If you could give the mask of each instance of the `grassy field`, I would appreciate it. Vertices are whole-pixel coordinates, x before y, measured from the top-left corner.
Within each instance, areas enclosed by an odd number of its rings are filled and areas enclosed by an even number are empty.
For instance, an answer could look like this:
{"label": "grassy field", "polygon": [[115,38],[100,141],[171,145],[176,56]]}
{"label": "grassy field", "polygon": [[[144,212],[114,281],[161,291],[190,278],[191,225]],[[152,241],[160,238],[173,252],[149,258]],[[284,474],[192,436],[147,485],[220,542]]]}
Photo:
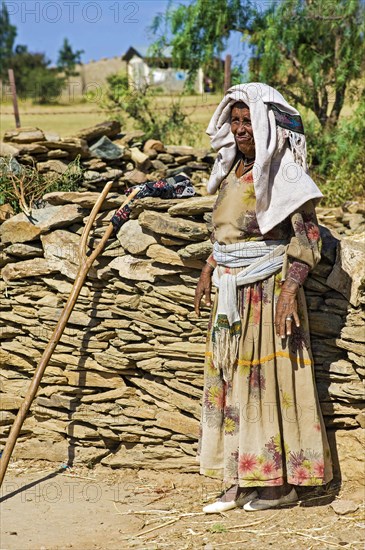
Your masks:
{"label": "grassy field", "polygon": [[[45,131],[57,132],[62,137],[74,135],[79,130],[101,122],[109,117],[101,111],[97,103],[91,102],[40,106],[34,105],[29,101],[20,101],[19,106],[21,125],[26,126],[37,127]],[[205,134],[205,130],[212,115],[222,96],[205,94],[201,96],[181,96],[181,102],[190,119],[197,125],[196,145],[200,146],[209,147],[209,138]],[[15,127],[12,104],[7,102],[0,105],[0,126],[1,140],[6,131]],[[158,96],[156,100],[156,109],[162,109],[174,99],[169,96]],[[131,130],[133,125],[129,120],[127,126],[124,130]]]}
{"label": "grassy field", "polygon": [[[76,102],[42,106],[34,104],[30,100],[18,102],[22,127],[37,127],[45,131],[52,131],[63,137],[72,136],[79,130],[101,122],[108,118],[107,114],[102,111],[98,103],[92,101]],[[205,131],[211,117],[222,96],[218,94],[204,94],[191,96],[181,96],[180,101],[189,118],[196,126],[194,141],[196,147],[210,147],[210,141]],[[0,138],[3,138],[4,132],[15,127],[12,103],[1,103],[0,108]],[[156,110],[163,110],[171,101],[176,100],[176,96],[157,96],[156,101]],[[341,116],[345,117],[350,115],[353,110],[354,105],[347,101],[342,111]],[[129,120],[123,131],[129,131],[133,129],[133,121]],[[308,113],[310,118],[314,117],[313,113]]]}

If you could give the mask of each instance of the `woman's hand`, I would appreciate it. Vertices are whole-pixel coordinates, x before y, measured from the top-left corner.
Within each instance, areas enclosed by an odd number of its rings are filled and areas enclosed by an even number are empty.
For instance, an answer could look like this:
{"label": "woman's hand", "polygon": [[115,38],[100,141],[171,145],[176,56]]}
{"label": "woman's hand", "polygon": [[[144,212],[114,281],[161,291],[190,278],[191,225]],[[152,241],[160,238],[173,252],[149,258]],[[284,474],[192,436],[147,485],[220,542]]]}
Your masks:
{"label": "woman's hand", "polygon": [[195,313],[199,316],[200,305],[203,297],[207,306],[211,306],[211,277],[213,270],[212,266],[207,263],[203,268],[196,288],[195,293],[194,303]]}
{"label": "woman's hand", "polygon": [[291,335],[292,329],[293,320],[298,328],[301,325],[297,311],[297,299],[296,297],[299,286],[294,280],[288,278],[283,285],[276,307],[275,322],[276,335],[284,338]]}

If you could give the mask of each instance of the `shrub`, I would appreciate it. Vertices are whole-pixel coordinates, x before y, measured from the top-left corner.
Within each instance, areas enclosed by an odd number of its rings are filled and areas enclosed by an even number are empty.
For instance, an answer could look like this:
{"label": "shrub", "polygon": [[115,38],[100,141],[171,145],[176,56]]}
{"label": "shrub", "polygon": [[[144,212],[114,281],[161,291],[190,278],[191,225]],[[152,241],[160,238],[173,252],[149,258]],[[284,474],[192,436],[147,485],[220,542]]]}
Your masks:
{"label": "shrub", "polygon": [[351,117],[343,118],[335,129],[329,132],[324,132],[316,122],[306,121],[306,129],[308,148],[308,158],[313,178],[317,180],[324,195],[324,203],[329,206],[334,206],[363,195],[365,184],[365,153],[363,145],[365,141],[365,95],[363,94]]}
{"label": "shrub", "polygon": [[197,126],[190,121],[188,116],[183,110],[180,100],[172,97],[169,105],[160,109],[156,110],[156,98],[160,92],[146,84],[141,88],[131,88],[128,84],[128,78],[124,75],[116,73],[107,78],[107,87],[105,95],[100,103],[101,107],[107,111],[113,118],[117,118],[124,125],[128,116],[135,128],[144,131],[146,139],[152,138],[177,144],[194,144],[195,138],[194,134],[197,130]]}
{"label": "shrub", "polygon": [[0,158],[0,204],[10,203],[15,213],[22,211],[29,216],[31,209],[42,205],[42,197],[45,192],[60,191],[73,191],[77,190],[79,181],[81,180],[83,171],[80,165],[80,157],[78,156],[74,161],[69,164],[65,173],[61,175],[46,174],[42,174],[33,166],[27,166],[21,165],[13,158]]}

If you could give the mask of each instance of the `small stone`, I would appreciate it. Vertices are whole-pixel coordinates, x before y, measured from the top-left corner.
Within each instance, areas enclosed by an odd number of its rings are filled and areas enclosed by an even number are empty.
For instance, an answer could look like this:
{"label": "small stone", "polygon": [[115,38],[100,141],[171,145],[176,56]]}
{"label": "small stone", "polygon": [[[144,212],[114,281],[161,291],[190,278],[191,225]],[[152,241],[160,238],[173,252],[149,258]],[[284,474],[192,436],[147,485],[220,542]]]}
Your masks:
{"label": "small stone", "polygon": [[159,153],[161,153],[165,152],[165,148],[162,142],[158,140],[150,139],[146,141],[146,142],[143,149],[144,153],[148,154],[147,152],[152,149]]}
{"label": "small stone", "polygon": [[201,263],[197,263],[192,260],[187,259],[187,260],[181,258],[179,254],[173,250],[167,248],[158,244],[152,244],[148,249],[146,253],[154,262],[170,265],[174,265],[190,267],[194,267],[198,269],[202,267]]}
{"label": "small stone", "polygon": [[25,259],[30,259],[35,257],[39,257],[43,256],[43,252],[42,247],[38,244],[31,245],[27,244],[19,243],[14,243],[6,248],[5,250],[7,254]]}
{"label": "small stone", "polygon": [[92,158],[83,162],[83,166],[84,166],[92,170],[96,170],[98,171],[103,170],[107,167],[107,163],[97,158]]}
{"label": "small stone", "polygon": [[352,513],[357,511],[359,507],[356,503],[350,500],[345,500],[339,499],[341,500],[337,500],[330,504],[330,505],[337,515],[345,515],[349,513]]}
{"label": "small stone", "polygon": [[14,157],[19,155],[19,149],[13,145],[9,143],[0,142],[0,157]]}
{"label": "small stone", "polygon": [[129,132],[124,136],[120,139],[115,142],[118,143],[124,146],[137,141],[144,137],[145,133],[143,131],[139,130],[136,130]]}
{"label": "small stone", "polygon": [[46,139],[48,141],[56,142],[61,140],[61,137],[56,132],[52,131],[45,131],[43,132]]}
{"label": "small stone", "polygon": [[212,244],[210,240],[209,240],[198,243],[195,243],[188,245],[184,248],[180,249],[178,252],[179,256],[184,259],[198,259],[207,260],[212,252]]}
{"label": "small stone", "polygon": [[188,146],[175,146],[170,145],[166,146],[166,152],[171,155],[178,156],[184,156],[186,155],[191,156],[195,156],[196,155],[196,151],[194,147]]}
{"label": "small stone", "polygon": [[155,159],[151,161],[153,162],[151,163],[154,169],[160,171],[166,171],[166,167],[164,163],[161,160]]}
{"label": "small stone", "polygon": [[18,144],[14,145],[19,149],[19,154],[22,155],[32,155],[43,154],[47,154],[48,150],[45,146],[40,143],[30,143],[26,144]]}
{"label": "small stone", "polygon": [[165,153],[160,153],[156,159],[166,164],[170,164],[174,163],[174,158],[172,155]]}
{"label": "small stone", "polygon": [[86,181],[92,181],[100,178],[100,176],[99,172],[92,170],[86,170],[83,175],[83,176]]}
{"label": "small stone", "polygon": [[124,224],[123,224],[117,235],[117,237],[121,245],[128,253],[133,254],[143,254],[147,249],[151,245],[157,242],[153,236],[143,232],[141,227],[137,220],[129,220]]}
{"label": "small stone", "polygon": [[134,169],[129,171],[128,171],[124,174],[123,179],[125,181],[130,185],[137,185],[145,183],[148,179],[148,177],[145,173],[140,171],[141,170]]}
{"label": "small stone", "polygon": [[56,149],[47,152],[47,157],[50,159],[54,159],[67,158],[69,157],[69,153],[60,149]]}
{"label": "small stone", "polygon": [[131,155],[131,159],[135,164],[137,168],[143,171],[147,171],[151,166],[151,162],[148,156],[135,147],[132,147],[130,150]]}
{"label": "small stone", "polygon": [[365,411],[361,411],[360,413],[356,415],[355,419],[360,426],[364,429],[365,427]]}
{"label": "small stone", "polygon": [[69,138],[63,138],[57,141],[47,141],[43,143],[48,149],[63,150],[68,152],[71,158],[75,158],[78,154],[83,158],[90,158],[90,153],[87,142],[82,139],[74,137]]}
{"label": "small stone", "polygon": [[11,205],[7,203],[5,204],[0,205],[0,223],[1,223],[10,218],[14,215],[14,211]]}
{"label": "small stone", "polygon": [[56,172],[58,174],[63,174],[67,171],[68,165],[68,164],[62,161],[58,160],[50,160],[48,161],[42,162],[38,162],[37,164],[37,168],[40,173],[52,172]]}
{"label": "small stone", "polygon": [[56,230],[40,237],[41,239],[44,251],[44,257],[48,260],[49,265],[69,278],[73,279],[75,278],[80,264],[79,249],[80,237],[77,235],[68,231],[62,230]]}
{"label": "small stone", "polygon": [[104,160],[115,160],[121,158],[123,155],[123,149],[115,143],[110,140],[107,136],[103,136],[93,145],[89,148],[94,157],[95,156]]}

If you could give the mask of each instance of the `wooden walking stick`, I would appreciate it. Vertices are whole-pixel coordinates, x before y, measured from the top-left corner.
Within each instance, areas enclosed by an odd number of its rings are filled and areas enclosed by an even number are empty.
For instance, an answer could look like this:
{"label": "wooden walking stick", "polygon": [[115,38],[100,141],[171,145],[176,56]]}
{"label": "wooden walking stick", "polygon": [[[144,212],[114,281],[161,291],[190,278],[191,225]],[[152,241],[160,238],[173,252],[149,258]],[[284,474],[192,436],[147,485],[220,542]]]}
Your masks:
{"label": "wooden walking stick", "polygon": [[[30,385],[11,429],[0,460],[0,487],[5,475],[10,458],[20,431],[37,391],[46,367],[61,337],[78,297],[89,270],[97,256],[101,253],[107,241],[113,233],[114,228],[112,223],[109,224],[100,242],[88,257],[86,253],[86,248],[90,231],[97,215],[107,195],[111,188],[113,182],[108,182],[105,186],[94,206],[91,212],[82,234],[79,248],[80,256],[80,265],[71,291],[58,322],[41,358],[40,362],[35,372]],[[120,208],[122,208],[130,202],[141,189],[137,186],[127,198]]]}

